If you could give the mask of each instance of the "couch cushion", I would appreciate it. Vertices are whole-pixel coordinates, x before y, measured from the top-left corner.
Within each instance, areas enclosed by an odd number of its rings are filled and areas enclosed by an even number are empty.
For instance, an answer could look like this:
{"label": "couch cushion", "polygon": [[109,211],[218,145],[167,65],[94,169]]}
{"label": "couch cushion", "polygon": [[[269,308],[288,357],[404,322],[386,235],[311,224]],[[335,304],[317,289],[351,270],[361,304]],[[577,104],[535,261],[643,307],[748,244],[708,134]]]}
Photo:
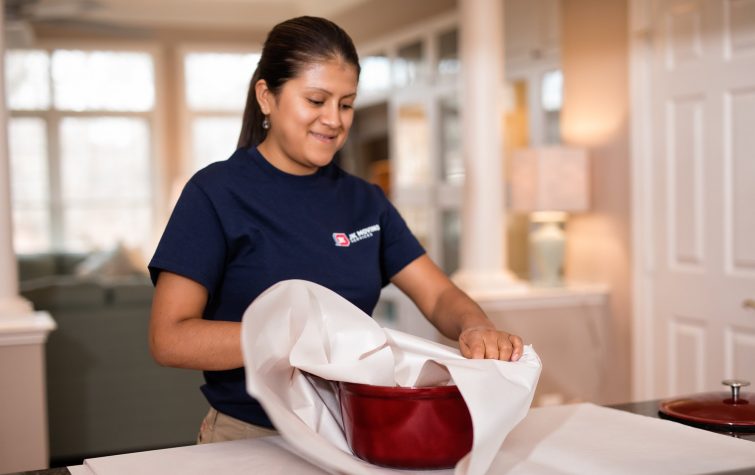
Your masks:
{"label": "couch cushion", "polygon": [[66,308],[77,308],[103,306],[107,304],[106,289],[97,282],[82,279],[71,276],[55,276],[51,277],[43,277],[23,282],[20,287],[21,294],[33,303],[35,310],[47,310],[54,314],[55,309]]}
{"label": "couch cushion", "polygon": [[147,265],[143,261],[137,250],[127,248],[124,244],[119,244],[111,250],[98,252],[92,254],[76,266],[75,270],[75,274],[81,277],[118,278],[122,277],[140,275],[147,276]]}
{"label": "couch cushion", "polygon": [[57,272],[57,262],[54,254],[43,253],[41,254],[23,254],[17,255],[18,269],[18,278],[20,282],[32,279],[55,275]]}

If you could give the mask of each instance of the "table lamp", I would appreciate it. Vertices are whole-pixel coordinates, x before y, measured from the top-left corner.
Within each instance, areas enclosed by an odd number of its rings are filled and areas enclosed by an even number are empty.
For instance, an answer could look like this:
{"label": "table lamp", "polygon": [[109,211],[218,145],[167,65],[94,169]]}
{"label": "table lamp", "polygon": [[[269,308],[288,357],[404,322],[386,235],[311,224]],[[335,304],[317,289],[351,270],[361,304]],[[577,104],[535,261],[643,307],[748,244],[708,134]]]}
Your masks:
{"label": "table lamp", "polygon": [[588,162],[586,150],[578,148],[558,146],[518,149],[513,152],[511,166],[511,207],[512,211],[529,213],[531,222],[529,235],[530,273],[530,280],[534,286],[553,287],[563,286],[563,270],[565,243],[564,229],[567,213],[581,212],[588,210]]}

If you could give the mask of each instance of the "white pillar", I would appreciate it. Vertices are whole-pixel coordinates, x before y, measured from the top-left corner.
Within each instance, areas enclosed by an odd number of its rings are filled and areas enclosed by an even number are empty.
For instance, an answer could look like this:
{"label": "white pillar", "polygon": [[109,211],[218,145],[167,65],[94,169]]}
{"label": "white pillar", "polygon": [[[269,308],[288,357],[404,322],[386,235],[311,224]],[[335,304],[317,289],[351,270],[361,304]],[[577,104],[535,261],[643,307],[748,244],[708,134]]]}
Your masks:
{"label": "white pillar", "polygon": [[473,296],[523,288],[506,268],[506,215],[503,164],[503,129],[504,47],[503,0],[459,0],[460,26],[460,57],[462,68],[461,106],[463,155],[466,173],[462,214],[460,269],[454,276],[454,281]]}
{"label": "white pillar", "polygon": [[[18,295],[18,286],[17,265],[13,249],[12,234],[12,227],[9,158],[6,133],[7,129],[7,114],[5,102],[5,93],[0,95],[0,318],[17,316],[31,313],[32,309],[30,303]],[[4,54],[5,50],[4,41],[4,1],[0,0],[0,43],[0,91],[5,91],[4,80]]]}
{"label": "white pillar", "polygon": [[[0,382],[0,422],[0,473],[41,469],[48,467],[48,429],[44,367],[45,363],[44,346],[48,333],[55,328],[55,323],[47,312],[34,312],[30,303],[18,295],[17,266],[12,243],[12,231],[9,157],[6,134],[7,126],[7,117],[4,93],[0,93]],[[4,1],[0,0],[0,92],[4,92]]]}

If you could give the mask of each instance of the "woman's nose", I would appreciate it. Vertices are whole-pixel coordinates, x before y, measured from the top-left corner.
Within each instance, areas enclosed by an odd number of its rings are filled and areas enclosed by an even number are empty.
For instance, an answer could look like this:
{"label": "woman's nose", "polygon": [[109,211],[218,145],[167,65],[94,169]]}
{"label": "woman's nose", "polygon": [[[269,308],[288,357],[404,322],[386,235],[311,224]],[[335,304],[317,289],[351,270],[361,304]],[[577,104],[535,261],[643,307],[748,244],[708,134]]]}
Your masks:
{"label": "woman's nose", "polygon": [[323,112],[321,116],[321,121],[326,125],[332,128],[338,128],[342,125],[341,113],[341,109],[337,103],[333,105],[329,105],[323,109]]}

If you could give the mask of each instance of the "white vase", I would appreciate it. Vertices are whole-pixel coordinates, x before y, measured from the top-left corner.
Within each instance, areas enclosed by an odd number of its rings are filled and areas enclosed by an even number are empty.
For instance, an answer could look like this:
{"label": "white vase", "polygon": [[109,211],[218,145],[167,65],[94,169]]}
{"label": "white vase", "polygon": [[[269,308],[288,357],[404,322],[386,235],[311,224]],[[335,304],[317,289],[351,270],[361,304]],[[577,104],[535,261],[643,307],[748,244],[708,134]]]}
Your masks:
{"label": "white vase", "polygon": [[529,236],[531,267],[533,274],[530,279],[533,285],[547,287],[563,286],[563,266],[565,246],[565,234],[557,221],[534,222],[534,228]]}

